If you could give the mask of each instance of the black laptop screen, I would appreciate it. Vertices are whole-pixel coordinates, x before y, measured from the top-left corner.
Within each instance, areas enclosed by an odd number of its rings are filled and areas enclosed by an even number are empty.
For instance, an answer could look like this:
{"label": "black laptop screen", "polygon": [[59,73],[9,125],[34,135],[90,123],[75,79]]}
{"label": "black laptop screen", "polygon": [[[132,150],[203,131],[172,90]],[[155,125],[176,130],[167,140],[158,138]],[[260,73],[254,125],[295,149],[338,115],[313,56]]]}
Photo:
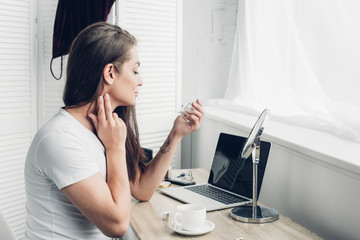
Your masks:
{"label": "black laptop screen", "polygon": [[[244,137],[221,133],[219,137],[209,178],[208,183],[252,199],[252,186],[253,166],[251,154],[248,159],[241,158],[241,152],[247,139]],[[271,144],[270,142],[261,141],[260,146],[260,159],[258,167],[258,197],[259,195],[264,175]]]}

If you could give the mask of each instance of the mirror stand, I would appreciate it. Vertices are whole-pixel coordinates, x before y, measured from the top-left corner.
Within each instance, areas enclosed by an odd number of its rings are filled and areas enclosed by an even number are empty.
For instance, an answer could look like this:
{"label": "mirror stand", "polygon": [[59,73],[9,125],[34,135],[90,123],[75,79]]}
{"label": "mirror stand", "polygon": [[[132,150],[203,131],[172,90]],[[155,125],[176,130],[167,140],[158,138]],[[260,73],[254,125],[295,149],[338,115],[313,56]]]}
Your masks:
{"label": "mirror stand", "polygon": [[253,173],[253,185],[252,192],[253,190],[252,199],[252,206],[248,205],[236,207],[231,210],[231,217],[235,220],[243,222],[252,223],[266,223],[275,221],[279,219],[279,215],[278,210],[263,206],[257,206],[257,192],[258,172],[258,168],[260,153],[260,133],[255,139],[251,146],[252,148]]}

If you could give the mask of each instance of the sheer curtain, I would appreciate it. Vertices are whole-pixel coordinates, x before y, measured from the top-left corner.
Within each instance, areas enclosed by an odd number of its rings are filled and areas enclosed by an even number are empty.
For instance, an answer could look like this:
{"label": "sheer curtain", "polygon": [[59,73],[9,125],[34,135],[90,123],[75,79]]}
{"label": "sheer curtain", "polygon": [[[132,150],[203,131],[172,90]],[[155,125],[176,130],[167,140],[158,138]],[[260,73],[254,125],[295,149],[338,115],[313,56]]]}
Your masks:
{"label": "sheer curtain", "polygon": [[270,108],[272,120],[328,132],[351,141],[360,142],[360,96],[357,91],[360,87],[360,18],[358,14],[360,10],[360,0],[239,0],[237,26],[233,55],[228,84],[224,99],[216,99],[209,101],[208,105],[220,106],[226,109],[253,114],[258,114],[265,108]]}

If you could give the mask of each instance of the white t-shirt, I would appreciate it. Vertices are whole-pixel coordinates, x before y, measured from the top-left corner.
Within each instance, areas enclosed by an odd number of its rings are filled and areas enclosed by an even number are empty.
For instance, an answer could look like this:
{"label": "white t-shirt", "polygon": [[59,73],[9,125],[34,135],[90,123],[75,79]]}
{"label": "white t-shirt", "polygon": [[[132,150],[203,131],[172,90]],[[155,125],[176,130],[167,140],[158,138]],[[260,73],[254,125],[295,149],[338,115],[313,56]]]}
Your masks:
{"label": "white t-shirt", "polygon": [[72,117],[69,113],[61,108],[58,113],[54,116],[38,131],[33,140],[27,155],[25,166],[25,181],[27,200],[27,213],[25,239],[32,239],[109,239],[98,230],[96,226],[89,221],[68,199],[60,189],[85,179],[100,171],[106,180],[106,166],[105,149],[97,137],[89,130]]}

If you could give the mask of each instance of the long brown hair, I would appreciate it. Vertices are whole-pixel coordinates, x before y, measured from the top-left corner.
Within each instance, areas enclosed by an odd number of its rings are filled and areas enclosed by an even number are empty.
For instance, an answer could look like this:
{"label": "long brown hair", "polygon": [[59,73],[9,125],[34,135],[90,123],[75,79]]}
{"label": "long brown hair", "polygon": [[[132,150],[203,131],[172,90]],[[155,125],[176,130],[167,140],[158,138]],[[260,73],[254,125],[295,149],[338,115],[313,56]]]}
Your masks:
{"label": "long brown hair", "polygon": [[[137,44],[135,37],[118,26],[103,22],[99,22],[89,26],[80,32],[73,42],[69,54],[67,66],[67,75],[65,88],[63,96],[63,100],[66,108],[73,108],[96,102],[104,86],[103,69],[108,63],[113,63],[121,69],[121,65],[129,59],[129,50]],[[119,106],[114,110],[127,126],[126,153],[127,168],[130,181],[135,181],[136,177],[136,172],[138,168],[142,171],[146,168],[144,162],[145,157],[144,152],[140,145],[135,108],[134,106]]]}

